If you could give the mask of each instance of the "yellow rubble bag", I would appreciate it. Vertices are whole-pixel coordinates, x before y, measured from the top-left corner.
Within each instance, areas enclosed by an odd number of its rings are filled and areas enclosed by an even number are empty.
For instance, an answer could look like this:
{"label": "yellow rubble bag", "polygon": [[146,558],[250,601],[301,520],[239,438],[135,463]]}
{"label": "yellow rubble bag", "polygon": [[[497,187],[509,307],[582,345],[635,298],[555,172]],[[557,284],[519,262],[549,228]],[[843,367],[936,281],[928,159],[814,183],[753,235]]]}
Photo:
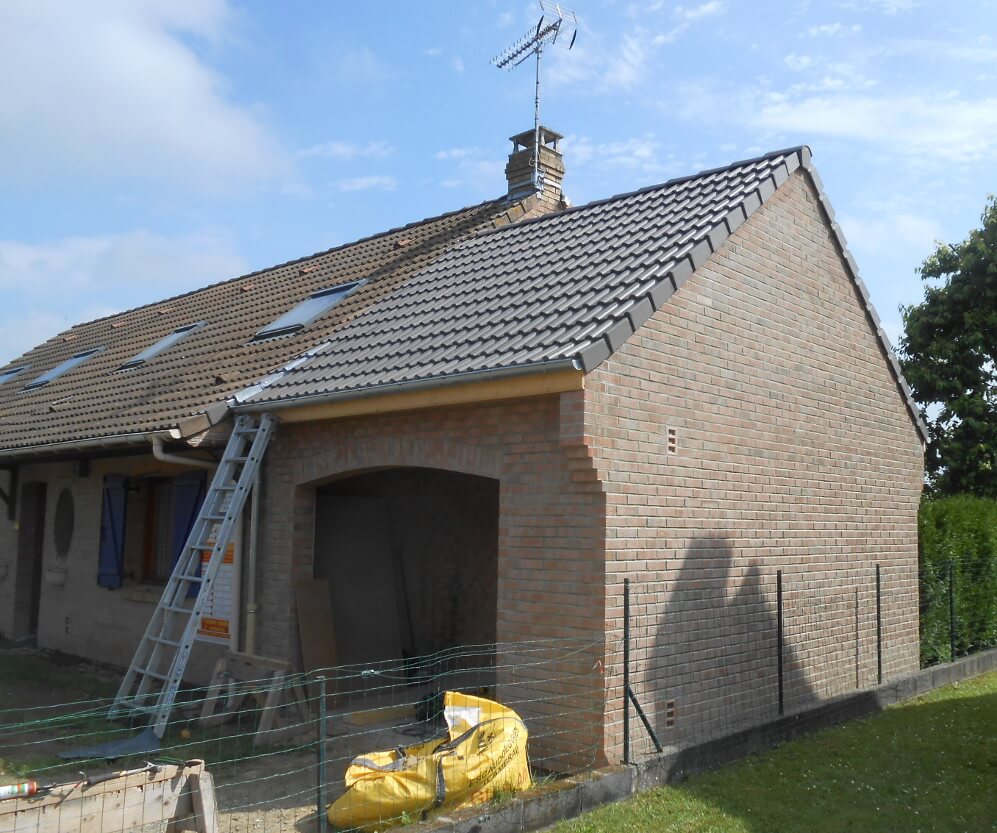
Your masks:
{"label": "yellow rubble bag", "polygon": [[444,695],[444,714],[449,736],[394,750],[361,755],[353,760],[345,775],[346,792],[328,808],[328,821],[338,829],[380,830],[401,822],[404,816],[418,818],[424,812],[439,808],[486,802],[497,793],[527,789],[532,784],[527,757],[527,728],[514,711],[488,699],[448,691]]}

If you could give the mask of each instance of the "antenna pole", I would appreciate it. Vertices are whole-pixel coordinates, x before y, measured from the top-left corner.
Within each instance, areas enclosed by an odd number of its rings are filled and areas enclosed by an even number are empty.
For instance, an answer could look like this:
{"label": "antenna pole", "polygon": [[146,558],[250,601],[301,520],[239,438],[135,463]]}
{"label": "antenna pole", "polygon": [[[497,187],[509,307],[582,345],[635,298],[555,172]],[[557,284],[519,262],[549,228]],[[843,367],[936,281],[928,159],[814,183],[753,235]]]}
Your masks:
{"label": "antenna pole", "polygon": [[540,123],[540,62],[542,51],[542,43],[538,43],[535,49],[536,55],[535,105],[535,120],[533,166],[533,175],[534,185],[537,189],[539,194],[543,192],[543,180],[540,174],[539,167]]}

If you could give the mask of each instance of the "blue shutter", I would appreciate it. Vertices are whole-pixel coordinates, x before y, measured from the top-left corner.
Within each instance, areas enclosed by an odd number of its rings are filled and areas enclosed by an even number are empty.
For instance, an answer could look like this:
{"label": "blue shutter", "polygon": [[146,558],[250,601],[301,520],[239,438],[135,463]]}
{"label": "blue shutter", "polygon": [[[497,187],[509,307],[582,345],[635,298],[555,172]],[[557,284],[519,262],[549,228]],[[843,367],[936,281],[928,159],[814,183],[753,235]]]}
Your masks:
{"label": "blue shutter", "polygon": [[119,475],[105,475],[103,482],[103,494],[98,576],[98,585],[113,589],[119,588],[122,583],[124,568],[124,549],[127,491],[127,478]]}
{"label": "blue shutter", "polygon": [[[204,473],[181,475],[174,479],[172,486],[174,492],[173,547],[170,564],[172,569],[182,553],[188,537],[193,527],[205,496],[206,484],[206,477]],[[196,597],[197,593],[197,585],[191,585],[187,594],[188,598]],[[196,574],[200,575],[200,562],[197,562]]]}

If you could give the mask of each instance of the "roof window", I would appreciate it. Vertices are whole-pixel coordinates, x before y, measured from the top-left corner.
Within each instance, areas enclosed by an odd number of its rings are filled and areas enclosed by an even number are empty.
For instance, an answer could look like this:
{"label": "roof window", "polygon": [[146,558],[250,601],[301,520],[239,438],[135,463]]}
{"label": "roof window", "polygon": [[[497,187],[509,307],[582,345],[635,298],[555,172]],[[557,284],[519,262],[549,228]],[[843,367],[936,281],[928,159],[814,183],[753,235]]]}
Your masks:
{"label": "roof window", "polygon": [[9,368],[0,372],[0,385],[12,379],[24,371],[28,369],[28,365],[22,365]]}
{"label": "roof window", "polygon": [[24,386],[24,390],[33,390],[44,386],[63,375],[103,349],[101,346],[93,349],[81,352],[76,354],[27,384]]}
{"label": "roof window", "polygon": [[143,365],[149,360],[173,346],[183,339],[190,333],[204,326],[206,322],[202,321],[178,328],[154,344],[144,350],[120,366],[117,370],[124,370],[133,368]]}
{"label": "roof window", "polygon": [[352,281],[316,292],[270,324],[258,331],[253,338],[253,342],[297,332],[328,311],[360,285],[363,281]]}

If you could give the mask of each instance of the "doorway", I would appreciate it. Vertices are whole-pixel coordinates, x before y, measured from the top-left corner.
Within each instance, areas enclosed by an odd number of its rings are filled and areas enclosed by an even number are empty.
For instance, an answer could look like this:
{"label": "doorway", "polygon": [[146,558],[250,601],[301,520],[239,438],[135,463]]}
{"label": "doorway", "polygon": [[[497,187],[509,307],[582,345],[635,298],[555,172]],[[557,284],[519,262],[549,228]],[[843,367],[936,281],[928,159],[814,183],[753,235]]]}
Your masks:
{"label": "doorway", "polygon": [[22,486],[20,498],[20,516],[17,546],[17,565],[14,595],[14,612],[13,635],[15,639],[29,638],[37,634],[39,619],[47,491],[45,483],[27,483]]}

